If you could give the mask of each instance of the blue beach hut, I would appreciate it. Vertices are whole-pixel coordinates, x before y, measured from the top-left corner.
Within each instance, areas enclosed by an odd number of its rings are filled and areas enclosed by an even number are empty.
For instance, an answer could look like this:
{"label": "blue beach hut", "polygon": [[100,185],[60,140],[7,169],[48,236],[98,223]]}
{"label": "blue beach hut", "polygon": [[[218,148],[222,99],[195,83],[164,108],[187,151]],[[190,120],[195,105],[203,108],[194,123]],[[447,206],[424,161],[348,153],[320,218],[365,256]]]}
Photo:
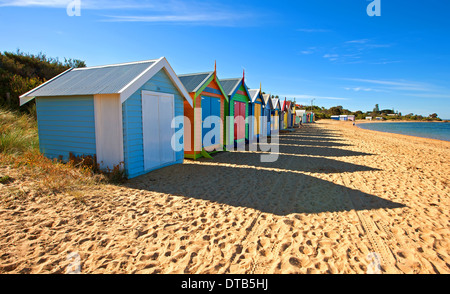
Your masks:
{"label": "blue beach hut", "polygon": [[273,121],[272,116],[272,111],[274,108],[272,102],[271,95],[269,94],[263,94],[263,99],[265,104],[264,109],[265,122],[265,126],[263,128],[265,137],[266,136],[271,136],[271,132],[273,127],[272,125]]}
{"label": "blue beach hut", "polygon": [[259,138],[265,134],[262,123],[262,116],[264,116],[264,112],[265,104],[262,93],[260,89],[249,89],[250,98],[249,109],[249,116],[251,119],[249,123],[249,142],[256,142]]}
{"label": "blue beach hut", "polygon": [[116,166],[124,168],[129,179],[163,167],[183,162],[184,155],[183,142],[183,123],[173,123],[175,117],[183,117],[185,99],[192,106],[192,99],[166,59],[163,57],[159,59],[111,65],[70,69],[19,97],[22,105],[36,98],[37,116],[40,150],[46,157],[68,159],[70,153],[76,156],[94,156],[102,169],[111,169]]}
{"label": "blue beach hut", "polygon": [[273,107],[271,111],[271,135],[278,134],[280,130],[281,104],[280,101],[278,98],[271,98],[272,106]]}

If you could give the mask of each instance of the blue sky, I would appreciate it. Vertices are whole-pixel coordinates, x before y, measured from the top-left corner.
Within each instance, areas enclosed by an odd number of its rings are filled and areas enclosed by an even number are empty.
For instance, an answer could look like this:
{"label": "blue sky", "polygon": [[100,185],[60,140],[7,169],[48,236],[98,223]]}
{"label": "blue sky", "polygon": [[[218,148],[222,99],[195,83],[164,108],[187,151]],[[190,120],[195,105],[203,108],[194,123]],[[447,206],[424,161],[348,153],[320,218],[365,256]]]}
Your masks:
{"label": "blue sky", "polygon": [[292,99],[301,104],[311,104],[328,107],[339,105],[351,110],[372,110],[377,103],[381,109],[394,109],[402,112],[426,115],[436,112],[442,118],[450,118],[450,9],[450,2],[441,0],[381,0],[381,16],[368,17],[366,8],[373,1],[361,0],[234,1],[173,0],[133,1],[80,0],[80,16],[69,16],[66,9],[71,0],[0,0],[0,51],[22,51],[35,54],[42,52],[51,57],[82,59],[90,66],[158,58],[164,55],[178,74],[208,71],[212,70],[216,59],[219,78],[240,77],[244,68],[249,88],[258,88],[261,82],[263,91]]}

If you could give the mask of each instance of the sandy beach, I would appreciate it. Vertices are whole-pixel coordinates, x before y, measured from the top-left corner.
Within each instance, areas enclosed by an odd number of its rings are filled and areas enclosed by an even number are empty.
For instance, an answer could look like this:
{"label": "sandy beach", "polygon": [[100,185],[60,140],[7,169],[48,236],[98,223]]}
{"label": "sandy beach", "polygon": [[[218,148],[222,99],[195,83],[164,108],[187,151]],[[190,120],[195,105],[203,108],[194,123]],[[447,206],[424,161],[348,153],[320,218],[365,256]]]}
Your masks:
{"label": "sandy beach", "polygon": [[77,256],[82,273],[189,273],[216,274],[365,273],[450,273],[449,173],[450,169],[450,142],[377,132],[354,127],[350,122],[320,121],[280,135],[280,157],[275,163],[261,163],[261,152],[225,152],[216,154],[213,160],[186,161],[183,165],[171,166],[131,180],[123,185],[100,185],[80,190],[83,202],[63,194],[33,198],[33,184],[38,179],[7,166],[0,166],[0,174],[7,174],[16,180],[0,185],[0,195],[19,187],[26,196],[12,202],[0,201],[0,273],[66,273],[73,260],[68,255]]}

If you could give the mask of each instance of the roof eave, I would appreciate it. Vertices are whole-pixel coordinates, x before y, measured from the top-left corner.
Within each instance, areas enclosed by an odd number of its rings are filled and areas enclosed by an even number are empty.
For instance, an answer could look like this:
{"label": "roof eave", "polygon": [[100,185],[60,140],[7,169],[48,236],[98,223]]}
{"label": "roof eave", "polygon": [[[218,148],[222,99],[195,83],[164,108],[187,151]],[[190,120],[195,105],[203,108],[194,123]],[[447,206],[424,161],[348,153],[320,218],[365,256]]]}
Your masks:
{"label": "roof eave", "polygon": [[72,68],[71,68],[67,70],[49,80],[40,85],[33,89],[27,92],[20,96],[19,95],[20,105],[21,106],[27,103],[35,98],[36,96],[30,94],[41,88],[51,82],[65,74],[74,69]]}

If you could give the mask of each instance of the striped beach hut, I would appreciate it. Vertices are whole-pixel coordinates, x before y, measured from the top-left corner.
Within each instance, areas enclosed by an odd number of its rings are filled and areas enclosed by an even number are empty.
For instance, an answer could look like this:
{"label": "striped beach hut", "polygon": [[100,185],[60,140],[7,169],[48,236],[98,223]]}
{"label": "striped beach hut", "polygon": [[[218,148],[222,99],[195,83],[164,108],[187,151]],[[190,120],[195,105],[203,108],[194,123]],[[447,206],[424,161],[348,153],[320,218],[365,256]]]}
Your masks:
{"label": "striped beach hut", "polygon": [[272,98],[274,99],[271,99],[273,108],[271,111],[271,122],[272,120],[271,128],[271,132],[272,134],[276,134],[279,133],[280,129],[280,119],[281,107],[280,100],[277,98]]}
{"label": "striped beach hut", "polygon": [[292,127],[294,127],[298,126],[299,122],[298,118],[296,114],[297,106],[294,100],[294,102],[291,103],[291,107],[292,121]]}
{"label": "striped beach hut", "polygon": [[292,128],[293,126],[293,121],[292,104],[293,104],[291,101],[287,101],[287,105],[286,108],[287,106],[288,118],[288,128]]}
{"label": "striped beach hut", "polygon": [[225,109],[228,105],[228,96],[224,91],[217,76],[216,69],[214,71],[202,73],[187,74],[179,75],[179,78],[189,93],[193,103],[193,107],[185,100],[184,111],[185,117],[188,118],[190,127],[185,126],[185,158],[197,159],[203,156],[208,156],[208,153],[212,153],[224,150],[225,124]]}
{"label": "striped beach hut", "polygon": [[265,104],[264,111],[264,117],[266,118],[264,121],[265,126],[263,126],[264,135],[267,136],[271,136],[272,125],[273,121],[272,116],[272,112],[273,108],[271,96],[270,94],[263,94],[263,99]]}
{"label": "striped beach hut", "polygon": [[101,169],[111,169],[118,166],[124,169],[129,179],[163,167],[183,162],[184,157],[183,142],[183,124],[178,124],[173,129],[172,124],[175,117],[184,115],[184,100],[192,107],[192,99],[166,59],[163,57],[159,59],[111,65],[70,69],[19,97],[22,105],[35,98],[36,105],[40,150],[47,158],[60,158],[67,161],[70,155],[79,156],[94,156]]}
{"label": "striped beach hut", "polygon": [[291,127],[291,114],[290,101],[288,101],[285,99],[282,103],[282,116],[283,114],[282,120],[283,122],[282,129],[287,129]]}
{"label": "striped beach hut", "polygon": [[261,89],[249,89],[250,98],[249,109],[249,118],[251,118],[249,122],[249,142],[256,142],[263,135],[262,117],[264,114],[265,103],[263,99],[263,95],[262,94]]}
{"label": "striped beach hut", "polygon": [[249,139],[249,130],[247,121],[248,119],[250,96],[248,89],[244,81],[244,77],[241,78],[221,79],[220,82],[229,99],[228,107],[226,109],[226,114],[227,118],[226,125],[226,149],[231,149],[235,146],[245,144]]}

